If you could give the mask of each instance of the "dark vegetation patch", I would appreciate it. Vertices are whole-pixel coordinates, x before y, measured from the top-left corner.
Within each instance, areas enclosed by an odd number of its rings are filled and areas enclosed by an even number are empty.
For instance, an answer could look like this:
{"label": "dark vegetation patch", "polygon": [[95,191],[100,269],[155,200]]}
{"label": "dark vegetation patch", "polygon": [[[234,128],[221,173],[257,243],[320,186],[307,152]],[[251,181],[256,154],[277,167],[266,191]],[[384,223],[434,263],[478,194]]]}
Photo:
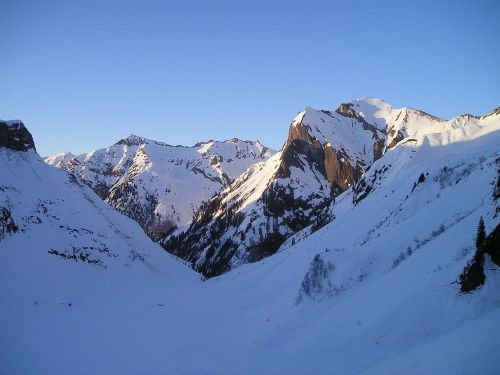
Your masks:
{"label": "dark vegetation patch", "polygon": [[6,233],[16,233],[19,229],[14,220],[12,217],[12,215],[10,207],[0,207],[0,240],[3,239]]}
{"label": "dark vegetation patch", "polygon": [[493,262],[498,266],[500,266],[500,223],[487,237],[485,231],[485,227],[483,219],[481,218],[478,226],[476,238],[476,251],[473,257],[466,266],[459,277],[460,291],[462,293],[469,293],[484,285],[486,278],[484,271],[484,258],[485,254],[488,254]]}

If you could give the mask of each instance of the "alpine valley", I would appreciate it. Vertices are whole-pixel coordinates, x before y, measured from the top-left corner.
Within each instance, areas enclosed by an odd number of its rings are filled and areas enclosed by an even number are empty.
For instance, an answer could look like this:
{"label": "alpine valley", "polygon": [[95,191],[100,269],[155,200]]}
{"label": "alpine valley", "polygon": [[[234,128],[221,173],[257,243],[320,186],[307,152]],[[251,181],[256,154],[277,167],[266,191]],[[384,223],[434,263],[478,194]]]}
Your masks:
{"label": "alpine valley", "polygon": [[190,147],[172,145],[131,135],[108,147],[80,155],[65,153],[45,158],[38,156],[33,138],[21,120],[0,121],[0,351],[0,373],[13,374],[478,374],[500,374],[500,107],[482,116],[464,114],[447,121],[413,108],[396,108],[377,98],[363,98],[325,110],[306,108],[294,117],[280,151],[273,151],[258,141],[206,141]]}

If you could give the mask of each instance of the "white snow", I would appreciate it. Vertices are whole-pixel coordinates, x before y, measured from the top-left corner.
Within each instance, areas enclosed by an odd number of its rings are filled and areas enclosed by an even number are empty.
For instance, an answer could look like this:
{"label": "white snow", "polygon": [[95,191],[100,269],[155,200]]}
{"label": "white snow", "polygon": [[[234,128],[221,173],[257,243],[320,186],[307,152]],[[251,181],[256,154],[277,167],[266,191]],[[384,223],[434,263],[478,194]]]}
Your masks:
{"label": "white snow", "polygon": [[[445,122],[425,119],[422,133],[416,131],[416,141],[403,141],[374,163],[363,178],[374,187],[366,197],[354,205],[352,189],[341,194],[331,209],[336,219],[312,235],[297,233],[297,245],[285,246],[275,255],[260,262],[242,266],[222,276],[203,282],[186,267],[144,236],[138,225],[108,207],[88,188],[71,181],[66,172],[46,166],[34,152],[18,153],[0,149],[0,206],[9,206],[21,230],[0,240],[0,369],[7,374],[294,374],[477,374],[494,375],[500,373],[500,293],[500,269],[486,259],[486,284],[472,294],[461,295],[455,281],[474,252],[474,239],[479,218],[483,216],[488,233],[499,223],[498,204],[491,196],[499,169],[500,120],[497,114],[485,118]],[[317,302],[306,298],[296,304],[299,288],[315,254],[333,263],[327,299]],[[109,257],[97,254],[107,264],[105,268],[61,258],[47,253],[48,249],[93,244],[94,240],[106,243],[118,256]],[[242,177],[241,196],[254,203],[258,191],[274,174],[279,158],[278,154],[266,162],[254,165]],[[294,169],[292,179],[297,185],[312,177]],[[75,235],[65,227],[92,230],[92,234]],[[131,251],[144,254],[147,261],[130,260]],[[414,186],[420,174],[425,174],[425,181]],[[412,255],[401,257],[410,246]],[[37,215],[44,221],[35,225]],[[157,157],[147,152],[152,161]],[[248,212],[251,204],[241,209]]]}

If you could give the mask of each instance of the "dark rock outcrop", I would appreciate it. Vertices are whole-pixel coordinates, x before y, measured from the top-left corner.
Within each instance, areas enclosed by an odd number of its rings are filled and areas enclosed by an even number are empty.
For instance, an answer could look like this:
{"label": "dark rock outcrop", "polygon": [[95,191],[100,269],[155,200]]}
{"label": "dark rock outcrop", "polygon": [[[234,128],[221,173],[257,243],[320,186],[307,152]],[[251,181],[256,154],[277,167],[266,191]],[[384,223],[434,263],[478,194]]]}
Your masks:
{"label": "dark rock outcrop", "polygon": [[302,163],[300,161],[299,155],[304,155],[311,166],[315,166],[322,174],[326,176],[325,161],[325,156],[323,148],[320,142],[312,137],[311,136],[306,125],[301,123],[290,127],[288,138],[283,148],[282,157],[282,161],[278,173],[280,177],[290,177],[290,167],[295,167],[303,169]]}
{"label": "dark rock outcrop", "polygon": [[405,138],[403,134],[398,130],[391,128],[388,132],[389,139],[391,139],[387,146],[388,149],[395,147],[397,144]]}
{"label": "dark rock outcrop", "polygon": [[324,147],[326,176],[332,187],[332,191],[337,195],[343,192],[359,180],[363,172],[364,164],[359,164],[353,166],[347,161],[348,159],[343,149],[339,151],[328,145]]}
{"label": "dark rock outcrop", "polygon": [[364,118],[357,113],[354,109],[353,107],[354,107],[353,103],[341,103],[337,109],[336,108],[335,112],[345,117],[354,118],[360,121],[364,121]]}
{"label": "dark rock outcrop", "polygon": [[21,121],[0,121],[0,147],[7,148],[16,151],[26,151],[30,149],[36,150],[33,138],[31,134],[24,125]]}

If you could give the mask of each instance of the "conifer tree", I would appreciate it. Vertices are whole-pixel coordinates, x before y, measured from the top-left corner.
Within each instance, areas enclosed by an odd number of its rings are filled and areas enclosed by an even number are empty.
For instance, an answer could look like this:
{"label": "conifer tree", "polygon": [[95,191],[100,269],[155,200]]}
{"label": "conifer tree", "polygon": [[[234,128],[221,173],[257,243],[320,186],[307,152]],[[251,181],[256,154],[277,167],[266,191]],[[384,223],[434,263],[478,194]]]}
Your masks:
{"label": "conifer tree", "polygon": [[476,247],[479,251],[479,249],[484,242],[486,237],[485,228],[485,226],[483,218],[481,216],[477,230],[476,243]]}

